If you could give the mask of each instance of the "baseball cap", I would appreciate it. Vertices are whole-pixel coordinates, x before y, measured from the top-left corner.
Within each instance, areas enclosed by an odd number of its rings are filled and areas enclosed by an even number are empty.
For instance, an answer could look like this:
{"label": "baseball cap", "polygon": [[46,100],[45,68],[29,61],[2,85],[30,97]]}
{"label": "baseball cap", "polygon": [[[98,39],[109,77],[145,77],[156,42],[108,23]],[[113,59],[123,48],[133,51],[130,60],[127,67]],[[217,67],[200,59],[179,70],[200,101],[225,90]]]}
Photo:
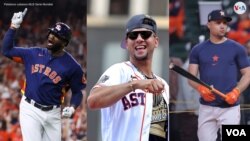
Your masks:
{"label": "baseball cap", "polygon": [[154,32],[155,33],[157,33],[157,26],[155,21],[151,16],[144,14],[138,14],[140,15],[136,15],[130,18],[130,19],[127,23],[126,25],[125,36],[121,43],[121,47],[124,48],[126,48],[126,39],[127,33],[128,33],[137,28],[145,28],[150,30]]}
{"label": "baseball cap", "polygon": [[229,22],[233,19],[230,17],[226,16],[224,11],[220,10],[215,10],[211,11],[208,15],[208,22],[212,21],[225,19],[228,23]]}

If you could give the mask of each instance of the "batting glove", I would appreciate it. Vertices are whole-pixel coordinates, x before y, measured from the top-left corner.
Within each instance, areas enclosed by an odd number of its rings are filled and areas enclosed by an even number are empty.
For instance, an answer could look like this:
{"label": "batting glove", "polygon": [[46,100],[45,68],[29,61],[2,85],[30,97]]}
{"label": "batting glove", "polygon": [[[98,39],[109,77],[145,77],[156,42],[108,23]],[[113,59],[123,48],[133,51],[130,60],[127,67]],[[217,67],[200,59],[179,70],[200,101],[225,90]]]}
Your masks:
{"label": "batting glove", "polygon": [[197,90],[200,94],[201,96],[205,101],[210,102],[215,100],[215,95],[207,88],[205,86],[199,85],[197,88]]}
{"label": "batting glove", "polygon": [[225,100],[228,104],[232,105],[236,103],[240,95],[240,90],[238,88],[234,88],[231,92],[227,93],[226,96]]}
{"label": "batting glove", "polygon": [[24,8],[26,9],[22,12],[14,13],[14,14],[11,20],[11,27],[16,28],[14,29],[18,29],[20,26],[23,20],[23,18],[27,12],[27,8]]}
{"label": "batting glove", "polygon": [[70,118],[73,114],[75,111],[74,107],[65,107],[62,112],[62,117]]}

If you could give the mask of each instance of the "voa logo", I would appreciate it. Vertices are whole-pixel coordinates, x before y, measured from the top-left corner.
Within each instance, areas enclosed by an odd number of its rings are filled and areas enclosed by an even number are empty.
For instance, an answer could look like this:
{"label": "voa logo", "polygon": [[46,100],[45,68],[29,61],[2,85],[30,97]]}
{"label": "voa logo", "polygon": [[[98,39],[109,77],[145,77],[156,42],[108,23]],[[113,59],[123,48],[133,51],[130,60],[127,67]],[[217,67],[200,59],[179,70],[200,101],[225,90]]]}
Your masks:
{"label": "voa logo", "polygon": [[246,136],[246,133],[244,129],[226,129],[227,136]]}
{"label": "voa logo", "polygon": [[238,14],[242,14],[246,12],[247,8],[245,4],[246,3],[240,2],[236,2],[233,9],[234,9],[234,12]]}

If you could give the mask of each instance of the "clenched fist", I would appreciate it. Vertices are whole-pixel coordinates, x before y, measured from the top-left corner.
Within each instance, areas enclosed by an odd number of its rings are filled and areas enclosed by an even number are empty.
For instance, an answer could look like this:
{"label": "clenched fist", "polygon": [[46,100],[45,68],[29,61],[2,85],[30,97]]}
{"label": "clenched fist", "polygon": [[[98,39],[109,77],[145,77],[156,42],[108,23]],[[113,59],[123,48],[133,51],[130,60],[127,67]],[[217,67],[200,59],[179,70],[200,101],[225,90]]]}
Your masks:
{"label": "clenched fist", "polygon": [[141,89],[154,94],[161,94],[164,90],[165,89],[164,86],[163,82],[157,79],[148,79],[146,80],[138,80],[130,82],[132,83],[132,84],[135,88],[136,89]]}

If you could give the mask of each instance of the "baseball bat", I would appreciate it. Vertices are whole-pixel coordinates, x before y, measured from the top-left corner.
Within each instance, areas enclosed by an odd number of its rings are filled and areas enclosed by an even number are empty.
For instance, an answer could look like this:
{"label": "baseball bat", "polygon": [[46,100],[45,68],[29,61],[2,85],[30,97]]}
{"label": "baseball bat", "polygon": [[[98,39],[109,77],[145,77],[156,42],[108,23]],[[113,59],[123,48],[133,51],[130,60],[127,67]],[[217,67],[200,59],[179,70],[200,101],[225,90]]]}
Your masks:
{"label": "baseball bat", "polygon": [[218,90],[211,86],[210,86],[204,82],[199,79],[195,76],[188,72],[182,68],[172,63],[171,62],[169,66],[170,70],[172,70],[185,77],[204,86],[210,90],[217,94],[223,98],[226,98],[225,94],[224,94]]}

